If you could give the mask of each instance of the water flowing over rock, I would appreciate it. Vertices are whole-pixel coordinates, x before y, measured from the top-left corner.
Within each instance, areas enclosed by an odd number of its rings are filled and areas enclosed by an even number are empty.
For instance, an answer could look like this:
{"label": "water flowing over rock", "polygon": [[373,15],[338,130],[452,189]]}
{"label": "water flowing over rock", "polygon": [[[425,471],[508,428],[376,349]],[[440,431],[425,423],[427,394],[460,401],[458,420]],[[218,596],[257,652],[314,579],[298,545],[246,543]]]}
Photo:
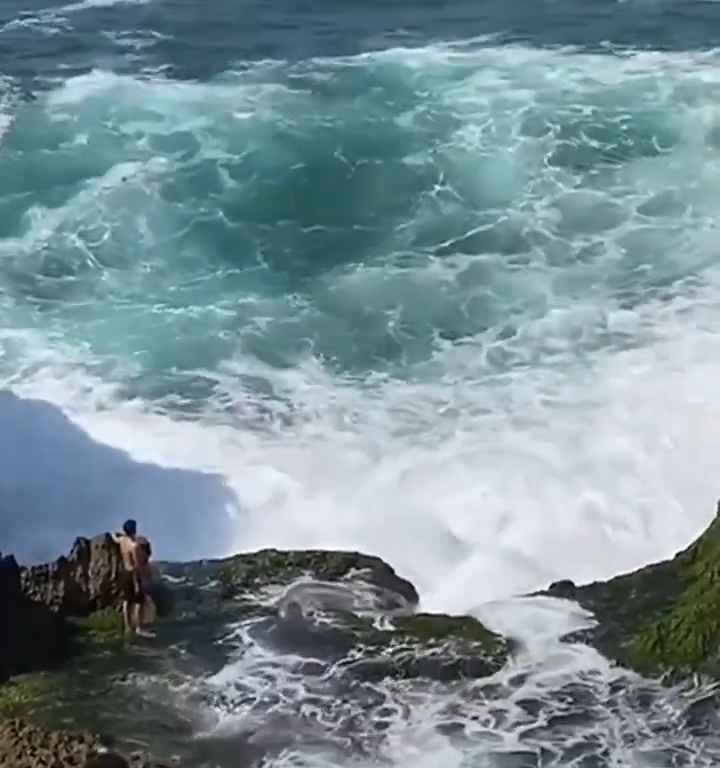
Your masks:
{"label": "water flowing over rock", "polygon": [[[56,621],[72,642],[65,668],[39,678],[13,680],[4,690],[6,707],[15,716],[40,718],[39,725],[111,733],[127,755],[139,737],[156,755],[184,754],[191,764],[226,764],[211,750],[224,749],[221,742],[193,742],[191,725],[168,692],[138,706],[138,690],[131,682],[135,677],[161,687],[168,678],[186,681],[196,706],[209,718],[217,706],[245,706],[245,688],[271,678],[279,692],[284,674],[307,676],[333,711],[336,703],[344,709],[359,695],[378,705],[378,687],[387,681],[450,682],[493,675],[505,664],[511,649],[510,642],[488,630],[474,618],[416,613],[419,600],[417,589],[380,558],[354,552],[265,550],[218,560],[156,564],[165,588],[157,590],[159,602],[174,609],[158,626],[158,637],[150,642],[124,643],[119,633],[117,576],[120,568],[118,548],[109,535],[77,540],[70,554],[48,564],[22,569],[13,563],[13,595]],[[210,681],[238,657],[250,659],[250,667],[237,677],[238,688],[216,688]],[[271,722],[280,715],[294,722],[296,701],[278,709],[272,698],[258,697],[254,715]],[[246,747],[253,754],[276,748],[280,736],[274,734],[271,745],[261,740]],[[279,668],[273,658],[291,659],[290,668]],[[326,738],[334,739],[334,725],[328,724]]]}
{"label": "water flowing over rock", "polygon": [[569,580],[552,584],[544,594],[574,600],[593,613],[598,623],[595,628],[579,633],[571,638],[591,643],[611,659],[645,674],[671,673],[673,677],[699,672],[716,679],[720,676],[720,503],[717,515],[706,529],[693,543],[670,560],[650,565],[607,581],[578,586]]}
{"label": "water flowing over rock", "polygon": [[511,649],[508,641],[489,631],[474,618],[414,613],[419,600],[415,587],[381,559],[356,552],[264,550],[220,560],[162,566],[166,575],[193,585],[190,593],[201,594],[206,608],[208,593],[214,591],[220,604],[215,610],[248,622],[248,634],[254,641],[284,653],[292,653],[319,660],[361,680],[392,678],[422,678],[442,680],[485,677],[503,666]]}

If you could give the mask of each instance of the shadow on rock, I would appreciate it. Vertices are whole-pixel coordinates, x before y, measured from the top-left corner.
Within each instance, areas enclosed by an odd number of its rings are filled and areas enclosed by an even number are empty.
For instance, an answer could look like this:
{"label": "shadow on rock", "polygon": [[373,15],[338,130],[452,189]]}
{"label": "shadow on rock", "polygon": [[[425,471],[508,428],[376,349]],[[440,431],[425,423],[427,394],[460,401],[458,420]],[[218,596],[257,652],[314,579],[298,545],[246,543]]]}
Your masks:
{"label": "shadow on rock", "polygon": [[22,591],[21,570],[12,556],[0,557],[0,682],[12,675],[37,669],[53,667],[63,660],[67,647],[67,636],[66,627],[61,616],[44,604],[33,602]]}

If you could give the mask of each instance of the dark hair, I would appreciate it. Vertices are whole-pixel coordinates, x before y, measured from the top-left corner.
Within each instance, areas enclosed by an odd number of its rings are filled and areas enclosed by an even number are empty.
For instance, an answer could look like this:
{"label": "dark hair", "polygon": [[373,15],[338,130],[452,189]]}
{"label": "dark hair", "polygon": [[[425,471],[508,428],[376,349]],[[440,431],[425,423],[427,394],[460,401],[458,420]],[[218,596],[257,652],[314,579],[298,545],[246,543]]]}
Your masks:
{"label": "dark hair", "polygon": [[137,531],[137,525],[136,520],[130,519],[123,524],[123,532],[128,536],[135,536]]}
{"label": "dark hair", "polygon": [[152,555],[152,550],[150,542],[144,537],[140,537],[137,541],[137,545],[143,550],[148,561]]}

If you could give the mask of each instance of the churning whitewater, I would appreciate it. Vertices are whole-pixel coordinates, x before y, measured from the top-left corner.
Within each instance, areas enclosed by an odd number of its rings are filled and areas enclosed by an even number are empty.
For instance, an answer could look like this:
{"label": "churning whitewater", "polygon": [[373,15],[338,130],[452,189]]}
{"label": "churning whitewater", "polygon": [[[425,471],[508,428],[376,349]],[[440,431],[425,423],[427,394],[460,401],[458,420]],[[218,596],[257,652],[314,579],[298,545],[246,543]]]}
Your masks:
{"label": "churning whitewater", "polygon": [[[607,3],[540,3],[546,18],[566,18],[555,36],[516,11],[488,6],[474,23],[473,9],[420,11],[415,25],[410,7],[305,9],[248,10],[247,30],[227,27],[236,5],[215,0],[199,13],[191,1],[36,3],[15,7],[0,10],[0,296],[0,548],[36,562],[65,549],[72,539],[138,516],[163,559],[217,556],[265,546],[351,548],[379,554],[419,587],[424,609],[476,613],[490,626],[521,638],[521,653],[492,685],[386,690],[381,758],[396,766],[713,765],[719,757],[715,738],[686,726],[687,706],[702,694],[663,690],[612,667],[592,650],[557,643],[566,630],[592,621],[570,605],[516,598],[559,578],[600,579],[673,554],[705,527],[717,492],[720,277],[716,266],[720,204],[720,71],[710,23],[720,24],[720,6],[693,2]],[[287,707],[301,708],[308,684],[256,650],[199,687],[222,690],[212,727],[240,728],[244,708],[228,706],[235,683],[286,673]],[[346,758],[301,742],[275,765],[339,765]],[[369,707],[332,716],[374,718]]]}

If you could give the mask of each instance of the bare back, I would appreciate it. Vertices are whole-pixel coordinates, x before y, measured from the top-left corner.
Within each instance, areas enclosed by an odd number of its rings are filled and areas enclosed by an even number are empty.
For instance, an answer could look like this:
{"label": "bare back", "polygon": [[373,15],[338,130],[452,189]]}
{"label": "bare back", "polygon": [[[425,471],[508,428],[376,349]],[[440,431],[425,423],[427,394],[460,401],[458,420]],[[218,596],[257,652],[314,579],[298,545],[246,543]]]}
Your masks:
{"label": "bare back", "polygon": [[136,566],[135,549],[135,541],[128,536],[124,535],[119,538],[118,543],[124,566],[127,571],[134,571]]}

